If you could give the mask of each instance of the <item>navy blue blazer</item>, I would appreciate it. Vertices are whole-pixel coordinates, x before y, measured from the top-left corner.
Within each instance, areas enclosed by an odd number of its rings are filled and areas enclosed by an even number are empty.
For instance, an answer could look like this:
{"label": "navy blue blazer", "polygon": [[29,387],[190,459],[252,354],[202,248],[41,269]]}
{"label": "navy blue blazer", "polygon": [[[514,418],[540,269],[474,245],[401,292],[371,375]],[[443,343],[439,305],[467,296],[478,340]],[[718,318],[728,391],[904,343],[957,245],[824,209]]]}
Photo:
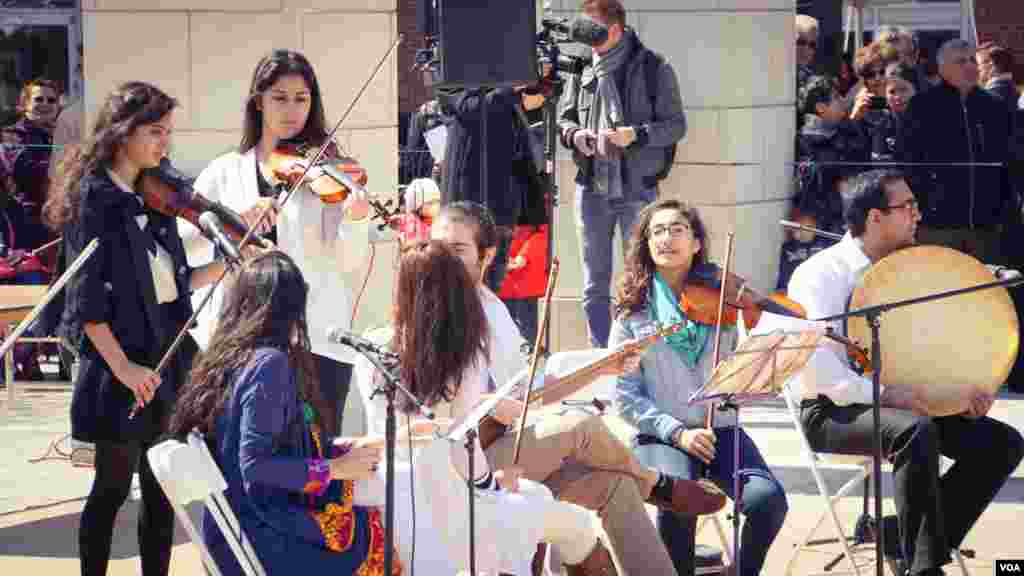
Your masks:
{"label": "navy blue blazer", "polygon": [[[83,177],[78,218],[64,226],[64,244],[68,266],[78,257],[91,240],[99,238],[100,246],[67,284],[61,331],[80,352],[80,365],[71,406],[72,436],[81,441],[147,441],[155,439],[197,349],[191,338],[180,347],[175,359],[161,375],[162,382],[153,401],[133,419],[127,418],[135,402],[131,391],[115,379],[109,366],[84,334],[83,327],[86,323],[107,323],[129,360],[154,368],[177,333],[191,315],[189,284],[191,275],[175,219],[143,207],[139,196],[125,193],[109,177],[102,166]],[[172,257],[179,297],[176,301],[161,305],[157,303],[147,247],[155,240],[159,242]],[[140,228],[134,217],[143,213],[150,219],[146,231]]]}

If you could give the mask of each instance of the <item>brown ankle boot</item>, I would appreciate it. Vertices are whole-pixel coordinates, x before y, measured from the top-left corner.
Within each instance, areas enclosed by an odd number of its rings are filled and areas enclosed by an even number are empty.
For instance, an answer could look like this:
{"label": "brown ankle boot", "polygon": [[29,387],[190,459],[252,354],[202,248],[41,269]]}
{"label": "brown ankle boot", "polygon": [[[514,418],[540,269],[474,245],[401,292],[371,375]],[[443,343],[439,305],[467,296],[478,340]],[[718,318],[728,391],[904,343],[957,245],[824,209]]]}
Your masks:
{"label": "brown ankle boot", "polygon": [[696,516],[716,513],[725,506],[727,498],[724,492],[711,482],[704,479],[696,481],[678,478],[672,478],[671,501],[659,498],[653,489],[647,502],[682,515]]}
{"label": "brown ankle boot", "polygon": [[581,563],[574,565],[566,565],[567,572],[569,576],[617,576],[618,573],[611,555],[599,538],[590,554]]}

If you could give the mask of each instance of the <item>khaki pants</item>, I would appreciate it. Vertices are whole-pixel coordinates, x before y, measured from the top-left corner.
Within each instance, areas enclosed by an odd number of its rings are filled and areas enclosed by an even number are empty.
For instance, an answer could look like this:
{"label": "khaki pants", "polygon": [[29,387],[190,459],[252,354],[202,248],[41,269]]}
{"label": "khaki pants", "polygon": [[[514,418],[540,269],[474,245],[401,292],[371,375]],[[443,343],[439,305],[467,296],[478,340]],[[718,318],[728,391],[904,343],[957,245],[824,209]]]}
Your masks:
{"label": "khaki pants", "polygon": [[[645,508],[644,502],[653,487],[650,470],[641,465],[628,447],[612,434],[602,417],[583,413],[571,412],[560,416],[551,415],[524,430],[519,464],[525,478],[545,483],[558,498],[597,512],[609,540],[608,545],[621,576],[655,575],[676,575],[673,564]],[[493,443],[485,453],[492,470],[506,468],[514,464],[515,434],[510,432]]]}

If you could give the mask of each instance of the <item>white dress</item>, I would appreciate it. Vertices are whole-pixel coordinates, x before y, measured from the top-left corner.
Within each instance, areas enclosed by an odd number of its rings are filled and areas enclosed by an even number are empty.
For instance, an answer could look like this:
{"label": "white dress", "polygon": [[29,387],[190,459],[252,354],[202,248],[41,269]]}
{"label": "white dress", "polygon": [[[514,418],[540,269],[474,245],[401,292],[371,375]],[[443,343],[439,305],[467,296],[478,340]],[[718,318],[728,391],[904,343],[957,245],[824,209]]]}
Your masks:
{"label": "white dress", "polygon": [[[396,451],[396,538],[400,557],[406,567],[411,565],[412,540],[415,533],[415,571],[424,574],[452,574],[468,569],[469,548],[468,515],[468,490],[464,480],[468,454],[463,444],[442,439],[412,451],[414,494],[410,489],[409,451],[403,447]],[[475,509],[477,570],[489,573],[529,574],[531,560],[538,542],[552,539],[552,532],[589,542],[596,538],[597,528],[593,514],[578,507],[556,501],[545,485],[520,479],[520,494],[489,490],[476,490]],[[382,395],[370,398],[379,381],[375,367],[360,357],[355,364],[355,379],[365,407],[369,435],[384,435],[386,400]],[[432,407],[437,417],[455,419],[476,404],[488,375],[481,361],[464,375],[459,395],[451,403]],[[355,489],[357,501],[384,504],[383,483],[376,481],[358,483]],[[486,475],[487,464],[477,442],[474,476]],[[379,343],[387,341],[391,329],[383,329],[369,337]],[[416,510],[416,531],[412,526],[413,496]],[[405,415],[398,413],[398,427],[406,422]]]}
{"label": "white dress", "polygon": [[[342,222],[342,204],[327,205],[320,201],[306,186],[301,186],[284,206],[277,219],[278,247],[295,260],[310,288],[307,306],[307,320],[312,352],[342,362],[353,363],[354,353],[346,347],[327,343],[327,330],[334,327],[349,330],[351,322],[353,297],[341,274],[355,269],[363,263],[369,248],[368,224],[354,224]],[[219,201],[227,207],[240,213],[260,199],[254,149],[242,154],[232,152],[219,157],[204,169],[193,184],[194,189],[211,201]],[[213,260],[213,246],[187,221],[179,219],[179,228],[184,242],[190,265],[199,266]],[[205,349],[221,308],[224,288],[221,284],[197,320],[197,327],[191,331],[200,347]],[[193,304],[198,306],[209,289],[205,288],[193,293]]]}

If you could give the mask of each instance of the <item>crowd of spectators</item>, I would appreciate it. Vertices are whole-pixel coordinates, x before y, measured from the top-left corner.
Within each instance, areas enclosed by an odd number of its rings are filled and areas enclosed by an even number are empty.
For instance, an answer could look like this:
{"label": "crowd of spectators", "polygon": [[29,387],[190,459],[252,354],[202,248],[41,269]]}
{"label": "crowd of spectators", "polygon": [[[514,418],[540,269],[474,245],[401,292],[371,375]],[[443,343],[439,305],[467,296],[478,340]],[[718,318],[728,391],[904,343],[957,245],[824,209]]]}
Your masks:
{"label": "crowd of spectators", "polygon": [[[1021,113],[1021,95],[1012,75],[1013,55],[1007,48],[988,42],[976,47],[958,38],[941,44],[932,60],[925,55],[915,34],[902,26],[879,29],[872,42],[843,57],[837,74],[822,74],[813,67],[819,40],[817,22],[809,16],[798,15],[795,22],[797,66],[797,129],[791,219],[831,232],[845,233],[843,186],[853,176],[879,166],[893,166],[907,173],[922,217],[917,239],[921,242],[945,245],[970,254],[987,263],[1016,265],[1011,235],[1020,230],[1023,181],[1018,164],[1024,152],[1024,130],[1015,130]],[[794,267],[824,246],[821,242],[790,232],[782,248],[777,286],[783,290]]]}

